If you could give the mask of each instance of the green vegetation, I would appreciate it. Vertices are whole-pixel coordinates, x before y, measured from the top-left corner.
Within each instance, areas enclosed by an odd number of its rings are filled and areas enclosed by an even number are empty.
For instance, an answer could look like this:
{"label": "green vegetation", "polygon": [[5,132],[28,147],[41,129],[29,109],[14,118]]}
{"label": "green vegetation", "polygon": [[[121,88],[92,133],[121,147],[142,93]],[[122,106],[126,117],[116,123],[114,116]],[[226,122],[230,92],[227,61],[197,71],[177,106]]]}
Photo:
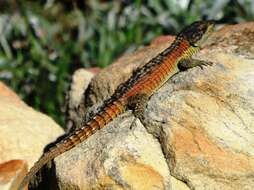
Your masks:
{"label": "green vegetation", "polygon": [[64,124],[64,114],[60,111],[64,104],[65,94],[67,90],[71,75],[77,68],[84,67],[93,67],[95,66],[104,67],[112,63],[114,59],[124,53],[134,51],[136,48],[149,43],[153,38],[162,34],[174,34],[184,26],[198,19],[214,19],[218,20],[222,23],[232,23],[253,20],[254,16],[254,4],[252,0],[216,0],[212,1],[206,0],[162,0],[158,1],[150,0],[115,0],[111,1],[93,0],[82,1],[78,0],[72,1],[65,0],[29,1],[14,0],[12,1],[4,0],[0,2],[0,79],[15,90],[28,104],[41,111],[46,113],[54,118],[60,124]]}

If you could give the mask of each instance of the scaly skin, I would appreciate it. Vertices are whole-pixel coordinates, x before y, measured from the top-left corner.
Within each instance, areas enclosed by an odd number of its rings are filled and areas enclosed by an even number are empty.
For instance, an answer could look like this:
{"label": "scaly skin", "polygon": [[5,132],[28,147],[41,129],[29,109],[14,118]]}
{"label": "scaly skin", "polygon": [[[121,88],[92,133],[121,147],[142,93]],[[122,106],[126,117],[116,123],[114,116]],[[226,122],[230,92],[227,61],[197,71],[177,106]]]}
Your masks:
{"label": "scaly skin", "polygon": [[88,138],[100,129],[106,126],[111,121],[126,110],[129,106],[130,99],[143,95],[149,97],[168,80],[168,79],[179,71],[178,67],[178,63],[185,59],[190,58],[194,53],[198,51],[204,39],[210,32],[213,27],[214,23],[213,21],[198,21],[182,30],[177,36],[175,40],[171,45],[142,67],[136,70],[130,78],[130,79],[118,86],[114,94],[107,100],[104,103],[99,109],[98,113],[91,119],[87,123],[83,123],[81,127],[70,134],[64,139],[58,143],[42,156],[35,164],[23,180],[20,186],[20,190],[28,184],[31,179],[40,169],[44,165],[50,160],[71,149]]}

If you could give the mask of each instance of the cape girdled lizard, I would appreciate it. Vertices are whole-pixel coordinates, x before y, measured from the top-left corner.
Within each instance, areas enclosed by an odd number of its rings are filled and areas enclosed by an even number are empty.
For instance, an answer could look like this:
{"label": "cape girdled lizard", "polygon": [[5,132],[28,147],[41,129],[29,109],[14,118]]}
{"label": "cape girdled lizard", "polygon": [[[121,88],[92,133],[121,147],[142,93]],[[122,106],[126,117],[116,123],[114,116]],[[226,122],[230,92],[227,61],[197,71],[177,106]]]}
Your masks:
{"label": "cape girdled lizard", "polygon": [[139,118],[142,117],[142,112],[150,96],[159,88],[171,77],[179,71],[182,71],[195,66],[200,66],[210,64],[199,60],[190,60],[191,56],[201,48],[203,43],[209,35],[214,27],[214,21],[196,21],[189,26],[183,29],[177,36],[173,43],[167,48],[152,59],[142,67],[137,69],[127,81],[119,85],[112,96],[107,100],[103,104],[98,110],[94,117],[87,122],[82,124],[81,127],[72,132],[66,137],[46,152],[42,156],[34,165],[23,180],[19,188],[21,190],[26,186],[34,175],[49,161],[61,154],[71,149],[88,138],[100,129],[106,126],[111,121],[126,110],[129,109],[133,110],[134,115]]}

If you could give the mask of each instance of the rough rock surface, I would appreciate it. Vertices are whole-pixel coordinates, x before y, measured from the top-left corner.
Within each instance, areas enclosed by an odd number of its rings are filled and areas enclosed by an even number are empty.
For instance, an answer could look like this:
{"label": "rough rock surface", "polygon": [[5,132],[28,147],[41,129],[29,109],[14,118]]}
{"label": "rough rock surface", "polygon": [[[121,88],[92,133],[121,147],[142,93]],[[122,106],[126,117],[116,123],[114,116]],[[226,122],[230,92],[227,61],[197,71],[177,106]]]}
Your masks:
{"label": "rough rock surface", "polygon": [[67,111],[66,109],[67,115],[67,127],[69,131],[73,130],[78,126],[79,126],[85,114],[84,103],[83,105],[84,99],[84,93],[86,90],[89,84],[95,73],[85,69],[79,69],[73,74],[72,79],[72,81],[69,92],[68,91],[67,98]]}
{"label": "rough rock surface", "polygon": [[12,161],[5,162],[0,164],[0,189],[3,190],[17,190],[18,186],[26,173],[27,173],[28,169],[28,167],[25,161],[21,160],[10,160]]}
{"label": "rough rock surface", "polygon": [[[97,189],[110,189],[114,190],[125,189],[141,190],[146,189],[185,190],[193,189],[198,190],[233,190],[237,189],[250,190],[254,187],[254,62],[254,23],[247,23],[231,26],[226,26],[215,33],[209,40],[206,47],[195,58],[214,62],[213,66],[202,69],[194,68],[178,74],[171,79],[151,97],[144,114],[144,121],[135,120],[130,111],[123,114],[112,122],[105,128],[71,150],[56,158],[55,165],[58,189],[80,189],[84,190]],[[86,106],[100,102],[111,94],[119,83],[127,79],[131,74],[132,70],[150,59],[168,45],[168,37],[164,42],[162,38],[150,46],[142,49],[130,55],[126,55],[94,77],[86,93]]]}
{"label": "rough rock surface", "polygon": [[[38,112],[34,110],[30,107],[25,104],[16,94],[0,82],[0,148],[0,164],[13,160],[23,160],[30,168],[38,159],[42,153],[44,148],[49,142],[54,141],[57,137],[63,133],[63,130],[50,118],[44,114]],[[16,162],[10,162],[9,166],[13,165],[14,169]],[[0,175],[4,175],[3,174],[0,170]],[[18,167],[17,171],[20,169]]]}

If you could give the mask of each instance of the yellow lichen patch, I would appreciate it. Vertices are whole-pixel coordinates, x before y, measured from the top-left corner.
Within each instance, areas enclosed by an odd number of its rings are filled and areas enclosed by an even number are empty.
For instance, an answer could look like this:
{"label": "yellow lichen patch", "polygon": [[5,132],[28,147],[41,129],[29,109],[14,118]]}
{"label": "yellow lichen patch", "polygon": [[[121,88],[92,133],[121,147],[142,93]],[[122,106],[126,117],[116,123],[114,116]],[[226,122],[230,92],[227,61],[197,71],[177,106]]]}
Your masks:
{"label": "yellow lichen patch", "polygon": [[[225,172],[232,173],[237,172],[242,172],[244,173],[254,169],[254,160],[250,160],[246,155],[239,153],[234,153],[228,150],[224,149],[207,137],[207,134],[203,131],[197,128],[193,128],[187,125],[188,129],[182,129],[184,128],[176,129],[172,130],[173,134],[173,138],[170,142],[174,148],[175,154],[179,164],[183,161],[188,165],[195,165],[195,167],[202,167],[209,168],[213,171],[213,168],[219,168]],[[195,164],[195,162],[204,163],[201,165]]]}
{"label": "yellow lichen patch", "polygon": [[85,189],[86,190],[90,190],[94,189],[99,190],[111,189],[118,190],[125,190],[127,189],[122,186],[123,185],[117,184],[117,182],[109,176],[105,175],[103,176],[102,176],[96,180],[96,182],[92,185],[94,186],[90,186]]}
{"label": "yellow lichen patch", "polygon": [[128,162],[120,168],[121,174],[126,182],[131,185],[131,189],[147,190],[148,189],[152,190],[153,189],[164,189],[163,181],[163,177],[157,172],[152,168],[146,165],[139,163]]}

